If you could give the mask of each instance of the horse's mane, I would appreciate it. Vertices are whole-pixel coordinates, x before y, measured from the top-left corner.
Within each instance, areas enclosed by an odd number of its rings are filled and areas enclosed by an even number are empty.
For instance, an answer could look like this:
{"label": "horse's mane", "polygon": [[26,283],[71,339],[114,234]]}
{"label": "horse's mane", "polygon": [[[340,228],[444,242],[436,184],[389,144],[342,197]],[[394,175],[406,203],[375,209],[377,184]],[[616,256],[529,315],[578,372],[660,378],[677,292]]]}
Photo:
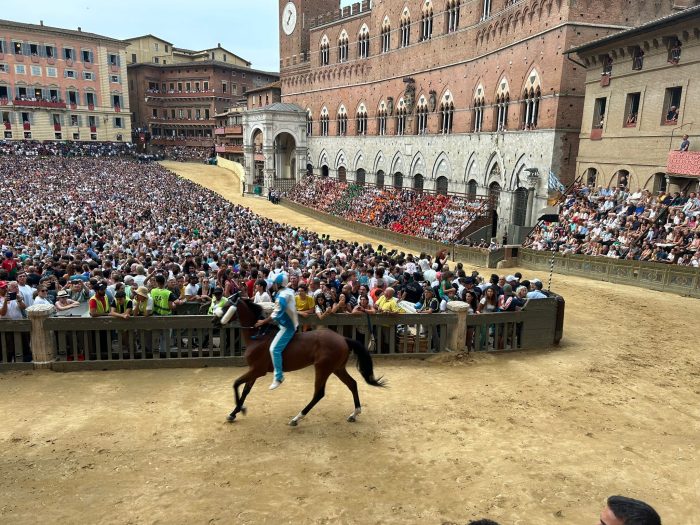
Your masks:
{"label": "horse's mane", "polygon": [[254,315],[256,319],[260,319],[261,318],[263,309],[262,308],[259,304],[254,303],[251,299],[248,298],[244,299],[246,305],[250,308]]}

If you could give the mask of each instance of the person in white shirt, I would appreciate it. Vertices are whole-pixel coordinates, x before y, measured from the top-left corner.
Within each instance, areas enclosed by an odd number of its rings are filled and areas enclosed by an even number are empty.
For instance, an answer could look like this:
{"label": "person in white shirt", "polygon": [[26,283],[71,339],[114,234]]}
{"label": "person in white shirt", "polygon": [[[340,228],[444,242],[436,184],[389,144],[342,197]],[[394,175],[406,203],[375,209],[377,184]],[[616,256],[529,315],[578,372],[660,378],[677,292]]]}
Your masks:
{"label": "person in white shirt", "polygon": [[255,290],[254,303],[258,304],[266,302],[272,302],[270,295],[266,292],[267,286],[267,282],[263,279],[259,279],[255,284]]}
{"label": "person in white shirt", "polygon": [[26,272],[22,271],[17,275],[17,280],[19,291],[23,295],[24,302],[27,307],[34,305],[34,290],[31,286],[27,284],[27,276]]}
{"label": "person in white shirt", "polygon": [[40,285],[36,293],[36,297],[33,301],[33,305],[47,305],[54,306],[48,298],[48,290],[44,285]]}

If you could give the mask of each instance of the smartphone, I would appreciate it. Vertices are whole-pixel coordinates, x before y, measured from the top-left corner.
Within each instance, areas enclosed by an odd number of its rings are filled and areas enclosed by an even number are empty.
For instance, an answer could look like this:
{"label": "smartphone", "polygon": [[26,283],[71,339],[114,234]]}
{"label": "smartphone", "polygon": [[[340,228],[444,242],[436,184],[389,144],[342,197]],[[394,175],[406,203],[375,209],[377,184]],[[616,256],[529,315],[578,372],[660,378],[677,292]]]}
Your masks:
{"label": "smartphone", "polygon": [[17,296],[17,292],[9,292],[8,295],[8,300],[13,301],[11,300],[16,300]]}

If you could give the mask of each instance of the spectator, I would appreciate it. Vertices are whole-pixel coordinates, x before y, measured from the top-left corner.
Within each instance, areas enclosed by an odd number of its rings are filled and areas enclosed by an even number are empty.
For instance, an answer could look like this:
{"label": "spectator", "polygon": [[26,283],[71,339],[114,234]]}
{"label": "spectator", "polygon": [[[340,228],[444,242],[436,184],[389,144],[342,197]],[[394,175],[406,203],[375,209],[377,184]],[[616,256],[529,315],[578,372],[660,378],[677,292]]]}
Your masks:
{"label": "spectator", "polygon": [[606,506],[601,513],[600,518],[600,525],[661,525],[661,519],[657,512],[649,505],[642,501],[622,496],[612,496],[608,498]]}
{"label": "spectator", "polygon": [[680,146],[679,151],[684,152],[690,151],[689,150],[690,146],[689,135],[686,134],[682,136],[682,141]]}

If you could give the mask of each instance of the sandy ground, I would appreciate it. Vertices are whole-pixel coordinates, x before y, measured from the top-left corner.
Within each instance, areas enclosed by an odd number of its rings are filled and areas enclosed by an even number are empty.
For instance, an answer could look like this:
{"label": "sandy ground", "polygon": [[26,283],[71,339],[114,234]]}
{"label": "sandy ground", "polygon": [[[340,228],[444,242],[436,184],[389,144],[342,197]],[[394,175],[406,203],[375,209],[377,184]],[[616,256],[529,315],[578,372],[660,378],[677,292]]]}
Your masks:
{"label": "sandy ground", "polygon": [[[700,368],[697,300],[572,277],[555,276],[554,287],[568,299],[565,336],[561,347],[537,352],[474,356],[440,355],[425,361],[377,360],[376,368],[390,380],[391,389],[379,390],[361,383],[360,393],[365,410],[355,425],[344,420],[352,408],[350,393],[335,379],[330,380],[326,397],[296,429],[285,425],[311,397],[312,370],[291,373],[280,391],[267,392],[267,378],[250,394],[248,415],[233,424],[223,422],[232,405],[231,382],[242,370],[233,368],[72,373],[31,372],[0,375],[0,394],[5,401],[0,434],[0,523],[229,524],[269,523],[320,524],[464,523],[478,517],[490,517],[503,525],[594,524],[606,496],[621,493],[647,500],[658,509],[666,525],[700,525]],[[226,190],[214,169],[207,169],[208,186]]]}

